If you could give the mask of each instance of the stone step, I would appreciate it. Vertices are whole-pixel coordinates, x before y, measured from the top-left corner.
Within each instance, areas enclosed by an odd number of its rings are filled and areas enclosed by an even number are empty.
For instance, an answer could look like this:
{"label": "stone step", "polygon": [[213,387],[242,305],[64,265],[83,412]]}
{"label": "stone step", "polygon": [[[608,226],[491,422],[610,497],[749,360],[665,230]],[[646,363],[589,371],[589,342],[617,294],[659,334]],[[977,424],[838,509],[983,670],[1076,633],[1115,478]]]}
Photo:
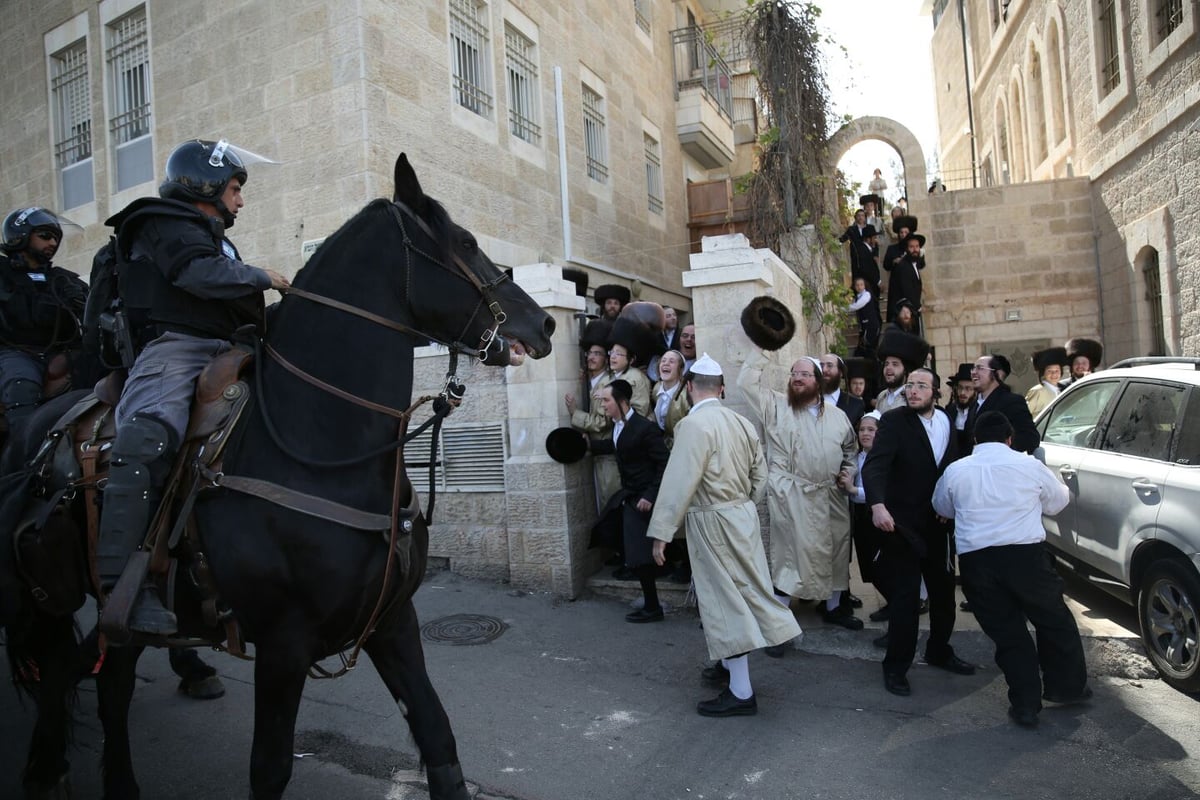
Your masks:
{"label": "stone step", "polygon": [[[597,596],[613,599],[629,604],[643,596],[639,582],[635,580],[618,580],[611,577],[614,567],[605,567],[589,578],[586,584],[591,593]],[[656,584],[660,601],[673,609],[682,609],[685,605],[690,585],[673,582],[663,577],[657,580]]]}

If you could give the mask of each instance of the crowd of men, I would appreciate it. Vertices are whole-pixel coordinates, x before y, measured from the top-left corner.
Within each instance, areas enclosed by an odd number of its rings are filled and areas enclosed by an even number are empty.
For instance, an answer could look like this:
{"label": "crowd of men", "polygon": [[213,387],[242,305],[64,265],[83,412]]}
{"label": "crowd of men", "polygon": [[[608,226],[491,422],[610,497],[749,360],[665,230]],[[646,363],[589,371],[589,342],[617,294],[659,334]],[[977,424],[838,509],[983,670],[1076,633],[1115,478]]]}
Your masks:
{"label": "crowd of men", "polygon": [[[670,545],[684,537],[709,655],[715,661],[701,676],[722,693],[696,707],[705,717],[757,714],[746,655],[757,648],[781,658],[797,632],[795,610],[811,602],[823,622],[857,632],[865,626],[854,610],[864,604],[849,591],[852,560],[885,602],[870,618],[887,623],[887,632],[873,641],[882,651],[883,688],[899,696],[912,694],[907,674],[917,655],[920,614],[930,614],[923,663],[954,674],[972,675],[977,667],[957,656],[951,643],[957,612],[969,609],[996,645],[996,660],[1009,682],[1010,715],[1017,725],[1035,726],[1043,702],[1079,703],[1090,697],[1078,632],[1043,544],[1041,514],[1055,514],[1065,506],[1065,487],[1031,455],[1040,443],[1031,408],[1040,393],[1031,391],[1029,402],[1007,385],[1013,368],[1005,354],[986,353],[949,376],[944,406],[942,378],[929,365],[930,347],[918,334],[894,325],[881,336],[871,359],[827,353],[795,360],[783,385],[772,385],[769,368],[795,329],[789,310],[776,299],[762,296],[748,305],[741,322],[753,345],[738,368],[736,384],[749,410],[749,420],[722,406],[725,370],[705,353],[696,357],[694,328],[685,352],[661,351],[676,338],[669,326],[643,337],[621,322],[621,303],[614,304],[615,317],[590,321],[580,338],[587,364],[585,378],[599,405],[582,412],[571,393],[565,399],[574,426],[586,434],[595,460],[599,517],[592,544],[615,549],[622,567],[616,574],[641,582],[643,597],[626,619],[637,624],[665,618],[654,578],[672,567]],[[1045,392],[1058,392],[1063,366],[1077,378],[1099,366],[1098,342],[1078,339],[1033,355]],[[654,359],[661,377],[647,395],[633,391],[629,375]],[[769,559],[759,531],[755,502],[764,494],[769,512]],[[878,378],[883,388],[872,398],[865,386]],[[961,580],[967,602],[957,603],[956,586]],[[595,298],[600,303],[614,288],[600,287]],[[679,314],[672,309],[664,318],[677,326]],[[1028,621],[1038,630],[1036,642],[1025,629]]]}

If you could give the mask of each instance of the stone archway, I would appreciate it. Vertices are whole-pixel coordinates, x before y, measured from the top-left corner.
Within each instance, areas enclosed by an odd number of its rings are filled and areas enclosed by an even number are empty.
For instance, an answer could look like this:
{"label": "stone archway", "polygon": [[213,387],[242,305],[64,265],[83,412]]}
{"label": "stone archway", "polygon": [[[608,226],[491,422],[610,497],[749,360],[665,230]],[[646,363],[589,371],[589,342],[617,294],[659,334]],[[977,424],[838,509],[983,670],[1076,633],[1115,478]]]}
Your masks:
{"label": "stone archway", "polygon": [[829,167],[830,175],[835,171],[840,160],[852,146],[866,140],[879,140],[895,148],[900,156],[904,167],[905,183],[910,213],[919,214],[925,204],[928,185],[923,151],[919,142],[913,133],[902,124],[889,118],[874,116],[868,116],[855,119],[845,125],[829,138],[827,151],[830,162]]}

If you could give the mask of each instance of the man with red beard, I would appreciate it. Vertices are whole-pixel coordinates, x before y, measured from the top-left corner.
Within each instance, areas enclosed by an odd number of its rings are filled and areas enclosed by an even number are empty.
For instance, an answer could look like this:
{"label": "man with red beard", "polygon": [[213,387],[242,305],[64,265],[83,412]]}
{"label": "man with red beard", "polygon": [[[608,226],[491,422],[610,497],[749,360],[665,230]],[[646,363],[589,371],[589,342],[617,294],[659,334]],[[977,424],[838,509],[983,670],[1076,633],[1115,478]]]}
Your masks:
{"label": "man with red beard", "polygon": [[856,437],[844,412],[824,398],[822,375],[818,359],[803,357],[792,364],[786,394],[765,385],[763,367],[770,362],[762,350],[752,350],[736,381],[754,415],[762,425],[767,448],[772,577],[778,602],[789,606],[793,597],[819,601],[819,611],[826,622],[858,631],[864,625],[841,600],[842,592],[848,589],[851,534],[849,508],[838,481],[852,479],[856,471]]}

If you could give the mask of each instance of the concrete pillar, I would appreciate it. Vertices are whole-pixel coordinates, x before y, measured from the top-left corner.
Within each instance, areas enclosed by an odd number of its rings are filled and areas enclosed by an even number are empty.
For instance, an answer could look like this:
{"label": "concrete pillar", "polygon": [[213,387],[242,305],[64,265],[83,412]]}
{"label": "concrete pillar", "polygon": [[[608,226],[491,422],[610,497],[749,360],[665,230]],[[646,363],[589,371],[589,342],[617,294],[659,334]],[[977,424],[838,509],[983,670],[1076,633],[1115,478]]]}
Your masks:
{"label": "concrete pillar", "polygon": [[563,400],[565,393],[582,394],[576,313],[584,312],[585,299],[575,294],[574,284],[563,278],[561,266],[540,263],[514,267],[513,280],[554,317],[557,326],[551,355],[539,361],[528,360],[519,367],[506,367],[509,447],[506,465],[506,494],[510,581],[517,586],[551,592],[573,598],[581,592],[587,577],[597,566],[595,554],[588,555],[588,542],[596,514],[590,457],[570,466],[557,463],[545,453],[545,437],[552,429],[570,424]]}

